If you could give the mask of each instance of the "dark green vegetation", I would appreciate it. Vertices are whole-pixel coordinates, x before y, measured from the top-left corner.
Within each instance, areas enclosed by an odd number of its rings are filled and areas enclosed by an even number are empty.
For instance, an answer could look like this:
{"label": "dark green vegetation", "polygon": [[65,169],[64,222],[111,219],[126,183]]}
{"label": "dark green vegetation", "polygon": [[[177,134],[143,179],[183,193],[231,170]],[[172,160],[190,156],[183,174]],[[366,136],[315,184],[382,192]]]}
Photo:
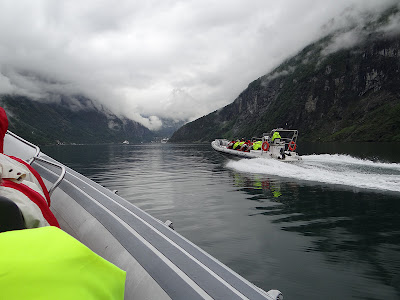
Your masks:
{"label": "dark green vegetation", "polygon": [[9,120],[9,130],[34,143],[40,145],[60,143],[67,144],[75,143],[79,144],[102,143],[121,143],[125,140],[129,140],[132,143],[136,142],[149,141],[154,138],[154,133],[140,124],[130,120],[119,118],[103,108],[96,108],[91,101],[85,98],[75,98],[74,101],[79,103],[79,109],[71,107],[71,99],[62,100],[58,103],[46,103],[35,101],[25,97],[19,96],[5,96],[0,96],[0,105],[6,110]]}
{"label": "dark green vegetation", "polygon": [[377,141],[400,142],[400,30],[392,31],[383,30],[385,25],[392,17],[400,12],[394,7],[376,21],[372,22],[365,28],[352,30],[354,37],[360,37],[360,42],[350,48],[346,47],[334,47],[339,43],[342,32],[325,38],[307,47],[295,56],[282,64],[272,72],[255,80],[229,105],[208,115],[187,124],[176,132],[169,141],[176,142],[209,142],[216,138],[228,138],[260,136],[264,132],[280,127],[299,130],[300,140],[315,141]]}

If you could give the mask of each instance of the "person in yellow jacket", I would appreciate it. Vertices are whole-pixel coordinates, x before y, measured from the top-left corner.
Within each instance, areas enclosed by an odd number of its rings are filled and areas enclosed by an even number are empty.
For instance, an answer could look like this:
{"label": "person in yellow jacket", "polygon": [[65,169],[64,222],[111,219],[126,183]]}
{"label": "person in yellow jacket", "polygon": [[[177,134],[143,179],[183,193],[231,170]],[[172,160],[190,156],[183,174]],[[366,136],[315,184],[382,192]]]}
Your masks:
{"label": "person in yellow jacket", "polygon": [[246,142],[242,139],[238,144],[237,150],[241,150],[241,149],[245,143]]}
{"label": "person in yellow jacket", "polygon": [[253,143],[253,150],[256,150],[261,149],[262,143],[262,141],[257,141]]}
{"label": "person in yellow jacket", "polygon": [[0,298],[12,300],[28,299],[33,300],[72,300],[123,300],[126,274],[125,272],[96,254],[80,242],[57,227],[49,226],[40,228],[9,231],[0,233]]}
{"label": "person in yellow jacket", "polygon": [[239,140],[237,140],[233,146],[233,149],[236,150],[236,149],[239,145],[241,141]]}
{"label": "person in yellow jacket", "polygon": [[278,138],[281,139],[281,137],[278,131],[274,132],[274,133],[272,137],[271,142],[275,142],[273,141]]}

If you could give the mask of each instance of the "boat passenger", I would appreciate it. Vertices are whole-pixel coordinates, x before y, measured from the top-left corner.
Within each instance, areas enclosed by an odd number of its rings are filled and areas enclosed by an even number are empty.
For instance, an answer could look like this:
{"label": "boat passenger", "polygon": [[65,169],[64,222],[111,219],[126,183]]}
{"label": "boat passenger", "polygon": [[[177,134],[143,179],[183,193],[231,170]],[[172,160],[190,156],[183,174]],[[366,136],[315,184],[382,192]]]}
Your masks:
{"label": "boat passenger", "polygon": [[244,139],[243,139],[240,141],[239,142],[236,150],[240,151],[245,143]]}
{"label": "boat passenger", "polygon": [[253,143],[253,150],[257,150],[261,149],[262,143],[262,141],[257,141]]}
{"label": "boat passenger", "polygon": [[[7,198],[15,203],[22,212],[26,228],[33,228],[52,225],[59,227],[57,220],[49,208],[50,204],[50,198],[47,189],[38,173],[30,165],[18,158],[8,156],[0,152],[0,195]],[[3,151],[4,137],[8,127],[8,120],[6,115],[4,109],[0,107],[0,150]]]}
{"label": "boat passenger", "polygon": [[35,182],[27,180],[27,173],[24,168],[11,158],[3,154],[0,154],[0,172],[1,174],[0,195],[9,199],[15,203],[21,211],[24,218],[26,228],[33,228],[47,226],[51,225],[59,227],[58,221],[50,210],[49,205],[40,187]]}
{"label": "boat passenger", "polygon": [[274,133],[272,137],[271,142],[274,142],[275,139],[281,139],[281,137],[278,131],[274,132]]}
{"label": "boat passenger", "polygon": [[235,143],[235,140],[232,140],[232,141],[228,143],[227,148],[228,149],[232,149]]}
{"label": "boat passenger", "polygon": [[248,139],[245,143],[244,141],[244,143],[240,149],[240,151],[247,152],[251,151],[250,150],[250,148],[252,144]]}
{"label": "boat passenger", "polygon": [[39,228],[8,231],[0,233],[0,266],[1,274],[0,279],[1,299],[19,299],[44,300],[63,299],[86,300],[123,300],[126,272],[101,257],[73,237],[56,227],[51,226]]}
{"label": "boat passenger", "polygon": [[236,150],[236,149],[239,145],[241,141],[240,140],[236,140],[235,144],[233,145],[233,149]]}

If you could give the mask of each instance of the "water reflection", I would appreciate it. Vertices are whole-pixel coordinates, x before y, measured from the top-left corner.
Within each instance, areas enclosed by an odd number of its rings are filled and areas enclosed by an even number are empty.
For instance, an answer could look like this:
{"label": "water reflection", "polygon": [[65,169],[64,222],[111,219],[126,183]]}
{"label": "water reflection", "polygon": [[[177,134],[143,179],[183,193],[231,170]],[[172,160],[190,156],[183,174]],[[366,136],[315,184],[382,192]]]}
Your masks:
{"label": "water reflection", "polygon": [[[312,185],[280,179],[249,174],[233,173],[235,185],[242,187],[242,191],[248,193],[248,200],[257,202],[254,208],[257,212],[250,216],[264,215],[273,218],[271,222],[280,226],[283,231],[294,232],[312,238],[312,242],[304,251],[310,252],[323,253],[327,262],[340,265],[344,268],[355,268],[363,273],[363,278],[380,281],[384,288],[380,288],[380,293],[390,298],[396,294],[400,297],[400,196],[395,194],[379,193],[336,189],[320,185]],[[366,294],[376,292],[366,291]]]}
{"label": "water reflection", "polygon": [[237,172],[233,172],[234,182],[235,186],[245,188],[244,190],[248,189],[252,190],[252,189],[264,191],[263,192],[264,195],[273,194],[271,195],[275,198],[282,196],[280,182],[280,180],[272,179],[268,178],[264,178],[261,176],[254,175],[252,178],[243,174]]}

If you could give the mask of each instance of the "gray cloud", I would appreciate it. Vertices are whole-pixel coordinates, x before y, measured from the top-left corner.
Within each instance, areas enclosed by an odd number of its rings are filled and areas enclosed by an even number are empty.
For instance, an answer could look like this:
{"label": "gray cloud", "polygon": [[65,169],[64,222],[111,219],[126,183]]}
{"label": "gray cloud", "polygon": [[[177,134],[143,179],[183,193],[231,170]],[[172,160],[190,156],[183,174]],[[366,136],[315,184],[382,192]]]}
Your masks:
{"label": "gray cloud", "polygon": [[[59,93],[70,95],[81,94],[98,101],[113,112],[135,120],[152,129],[158,128],[161,124],[160,118],[172,118],[176,120],[192,120],[228,104],[253,80],[269,72],[285,59],[316,39],[341,28],[348,28],[398,2],[398,0],[338,0],[334,1],[298,0],[264,1],[226,0],[217,1],[203,0],[157,0],[143,1],[121,0],[117,2],[109,0],[101,1],[3,0],[0,4],[0,93],[18,93],[39,99]],[[337,48],[355,40],[351,33],[337,38]],[[393,20],[392,28],[397,28],[398,20]]]}
{"label": "gray cloud", "polygon": [[[378,32],[384,32],[387,34],[398,34],[400,31],[400,15],[399,13],[392,15],[386,23],[377,28],[370,28],[369,24],[376,24],[380,16],[372,11],[354,11],[354,7],[342,14],[339,23],[338,30],[334,35],[330,43],[323,49],[322,54],[326,55],[337,51],[341,49],[349,49],[362,42],[366,39],[371,32],[371,30]],[[397,5],[400,9],[400,4]]]}

